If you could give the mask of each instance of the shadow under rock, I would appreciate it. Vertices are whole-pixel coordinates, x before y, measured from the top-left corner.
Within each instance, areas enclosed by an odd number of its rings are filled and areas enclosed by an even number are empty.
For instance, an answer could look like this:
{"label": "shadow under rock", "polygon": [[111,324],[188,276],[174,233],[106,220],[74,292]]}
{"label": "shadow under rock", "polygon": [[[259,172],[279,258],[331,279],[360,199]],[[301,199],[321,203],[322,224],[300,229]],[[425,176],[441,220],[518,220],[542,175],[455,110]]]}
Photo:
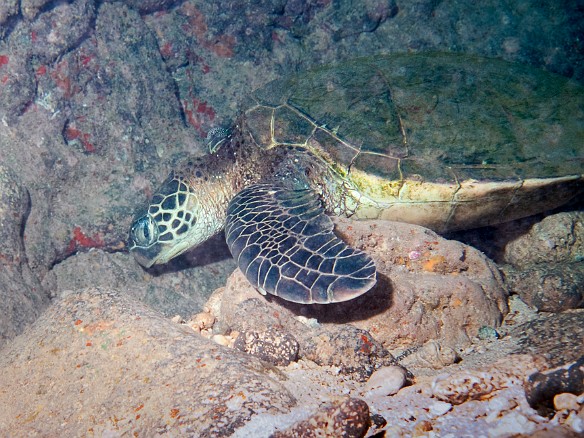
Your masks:
{"label": "shadow under rock", "polygon": [[227,246],[223,233],[219,233],[199,246],[190,250],[165,264],[159,265],[155,265],[146,271],[153,276],[158,276],[181,271],[196,267],[201,267],[232,258],[231,254]]}
{"label": "shadow under rock", "polygon": [[317,319],[319,323],[336,323],[341,324],[357,321],[366,320],[376,315],[383,313],[393,305],[393,289],[391,281],[388,277],[378,272],[376,285],[369,291],[362,295],[354,299],[344,302],[328,304],[300,304],[287,301],[275,296],[269,295],[265,296],[268,300],[276,302],[281,306],[286,308],[295,314],[303,316],[307,318],[313,318]]}

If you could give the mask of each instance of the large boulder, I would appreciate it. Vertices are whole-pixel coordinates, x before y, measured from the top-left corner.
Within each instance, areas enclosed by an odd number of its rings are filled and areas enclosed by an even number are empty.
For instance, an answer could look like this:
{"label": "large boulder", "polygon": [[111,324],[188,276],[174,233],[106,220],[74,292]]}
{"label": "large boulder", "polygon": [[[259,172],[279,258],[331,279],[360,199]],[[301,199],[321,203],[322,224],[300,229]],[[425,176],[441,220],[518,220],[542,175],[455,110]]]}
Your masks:
{"label": "large boulder", "polygon": [[366,377],[376,368],[392,361],[386,350],[418,347],[429,341],[437,341],[441,348],[455,352],[469,345],[482,327],[497,328],[507,311],[507,293],[496,265],[477,250],[459,242],[446,240],[430,230],[415,225],[378,221],[355,222],[337,219],[337,230],[348,243],[365,251],[373,257],[378,269],[378,283],[373,289],[360,297],[347,302],[323,305],[304,305],[287,302],[272,296],[261,297],[239,270],[230,277],[225,287],[215,292],[207,306],[223,325],[240,333],[280,331],[289,334],[299,342],[299,356],[321,364],[338,366],[349,372],[357,371]]}
{"label": "large boulder", "polygon": [[105,436],[138,434],[148,436],[165,433],[175,436],[226,436],[245,423],[256,413],[283,413],[295,404],[295,398],[277,381],[282,375],[271,366],[237,351],[223,347],[205,339],[187,327],[176,324],[118,291],[93,288],[69,294],[56,302],[28,329],[0,353],[0,373],[1,377],[0,405],[4,407],[0,420],[0,435],[7,436],[18,431],[18,435]]}

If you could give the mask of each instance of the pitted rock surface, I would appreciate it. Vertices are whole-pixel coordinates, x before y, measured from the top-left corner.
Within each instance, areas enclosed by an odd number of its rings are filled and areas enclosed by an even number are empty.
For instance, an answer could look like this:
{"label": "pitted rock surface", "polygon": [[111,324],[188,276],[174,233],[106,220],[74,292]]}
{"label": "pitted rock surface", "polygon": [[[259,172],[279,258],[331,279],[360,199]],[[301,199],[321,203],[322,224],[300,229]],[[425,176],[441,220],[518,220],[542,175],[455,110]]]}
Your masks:
{"label": "pitted rock surface", "polygon": [[530,374],[537,371],[537,362],[529,355],[517,355],[508,360],[501,360],[491,366],[479,369],[461,371],[448,375],[439,376],[432,382],[432,395],[437,399],[458,405],[470,400],[478,400],[496,391],[516,385],[522,385],[526,370],[531,370]]}
{"label": "pitted rock surface", "polygon": [[581,261],[584,256],[584,212],[575,211],[571,212],[563,212],[548,216],[539,221],[531,219],[525,219],[514,224],[506,224],[506,228],[519,227],[523,224],[533,223],[527,226],[526,232],[522,232],[505,246],[502,261],[517,267],[527,267],[531,265]]}
{"label": "pitted rock surface", "polygon": [[270,330],[265,332],[241,332],[234,342],[234,348],[250,354],[275,365],[285,366],[297,360],[299,346],[297,341],[291,335],[278,332],[277,330]]}
{"label": "pitted rock surface", "polygon": [[[508,263],[504,268],[510,289],[519,294],[524,301],[542,311],[555,312],[584,307],[584,212],[564,212],[549,216],[529,227],[527,231],[509,242],[504,249],[503,262]],[[529,219],[522,222],[529,223]],[[508,229],[514,225],[507,225]]]}
{"label": "pitted rock surface", "polygon": [[543,358],[551,367],[558,367],[577,360],[583,354],[584,324],[584,310],[573,310],[562,313],[541,317],[514,327],[509,334],[517,342],[516,353],[524,353]]}
{"label": "pitted rock surface", "polygon": [[512,266],[505,266],[503,270],[510,289],[521,297],[525,302],[541,311],[550,312],[560,312],[570,309],[576,309],[584,307],[584,261],[577,262],[557,263],[542,263],[520,268],[516,268]]}
{"label": "pitted rock surface", "polygon": [[371,424],[369,413],[369,408],[366,402],[362,400],[354,398],[347,399],[334,402],[327,406],[313,416],[290,427],[282,431],[278,431],[273,434],[271,438],[299,438],[315,436],[358,438],[365,436]]}

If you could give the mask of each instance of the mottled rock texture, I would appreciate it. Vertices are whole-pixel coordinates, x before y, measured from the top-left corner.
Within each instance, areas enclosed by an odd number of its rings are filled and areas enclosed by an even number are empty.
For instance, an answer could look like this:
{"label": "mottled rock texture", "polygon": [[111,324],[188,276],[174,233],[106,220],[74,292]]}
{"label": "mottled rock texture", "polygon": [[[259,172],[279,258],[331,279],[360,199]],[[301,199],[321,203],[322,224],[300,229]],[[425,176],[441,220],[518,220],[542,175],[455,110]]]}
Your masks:
{"label": "mottled rock texture", "polygon": [[294,425],[284,430],[275,432],[272,436],[274,438],[300,438],[314,436],[347,437],[360,438],[365,436],[371,424],[367,403],[362,400],[352,398],[333,402],[311,417]]}
{"label": "mottled rock texture", "polygon": [[485,369],[470,370],[437,377],[432,384],[432,392],[433,396],[439,399],[456,405],[461,404],[469,400],[476,400],[486,396],[498,390],[511,387],[515,385],[521,385],[526,373],[531,373],[537,370],[536,361],[530,355],[517,355],[509,357],[512,360],[506,360],[500,361]]}
{"label": "mottled rock texture", "polygon": [[[584,354],[579,359],[571,363],[567,363],[563,366],[558,368],[552,369],[542,373],[535,373],[529,376],[525,383],[526,397],[530,405],[542,415],[546,416],[555,410],[560,410],[554,400],[556,395],[569,393],[577,396],[584,393]],[[577,402],[575,406],[569,406],[577,409]]]}
{"label": "mottled rock texture", "polygon": [[210,298],[221,300],[221,310],[218,316],[219,321],[224,323],[232,329],[245,333],[250,332],[270,333],[274,332],[291,337],[298,342],[298,357],[310,360],[321,366],[336,366],[344,374],[354,374],[356,379],[365,380],[377,367],[396,362],[387,350],[366,331],[347,324],[335,324],[307,326],[305,321],[298,320],[296,313],[286,308],[286,303],[271,302],[258,295],[241,273],[237,270],[229,279],[227,286],[223,291],[218,292],[222,296]]}
{"label": "mottled rock texture", "polygon": [[274,329],[263,332],[242,332],[235,340],[234,347],[239,350],[255,356],[267,362],[277,365],[286,365],[298,359],[298,342],[290,335],[281,333]]}
{"label": "mottled rock texture", "polygon": [[0,403],[3,407],[0,422],[0,435],[10,435],[17,431],[22,435],[99,436],[133,434],[144,435],[169,434],[175,436],[227,436],[259,412],[283,413],[295,404],[295,400],[279,382],[280,373],[256,359],[232,349],[221,347],[203,338],[188,328],[172,322],[116,290],[92,288],[68,295],[57,302],[23,334],[0,353],[0,373],[2,377]]}
{"label": "mottled rock texture", "polygon": [[584,310],[573,310],[567,312],[540,317],[517,326],[510,330],[509,335],[516,340],[517,344],[516,352],[527,353],[543,358],[552,367],[562,366],[577,360],[584,352],[583,344],[584,334]]}
{"label": "mottled rock texture", "polygon": [[534,223],[505,246],[502,261],[508,264],[505,269],[510,288],[521,296],[524,301],[542,311],[559,312],[568,309],[584,307],[584,212],[561,212]]}
{"label": "mottled rock texture", "polygon": [[22,230],[30,209],[30,199],[28,191],[22,185],[14,173],[0,162],[0,240],[2,244],[0,248],[0,346],[21,332],[26,325],[34,321],[40,313],[48,304],[48,298],[44,293],[40,284],[28,266],[24,249]]}

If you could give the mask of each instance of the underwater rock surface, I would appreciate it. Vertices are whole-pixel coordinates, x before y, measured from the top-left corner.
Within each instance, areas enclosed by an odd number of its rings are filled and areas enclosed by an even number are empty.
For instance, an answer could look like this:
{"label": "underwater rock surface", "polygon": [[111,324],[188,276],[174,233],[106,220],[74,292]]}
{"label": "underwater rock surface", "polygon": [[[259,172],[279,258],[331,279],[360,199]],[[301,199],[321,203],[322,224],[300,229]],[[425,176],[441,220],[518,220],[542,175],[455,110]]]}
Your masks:
{"label": "underwater rock surface", "polygon": [[556,312],[584,307],[584,212],[564,212],[546,217],[506,244],[503,255],[504,269],[510,289],[520,295],[526,303],[546,312]]}
{"label": "underwater rock surface", "polygon": [[4,407],[0,423],[0,435],[10,435],[17,430],[21,435],[40,434],[75,436],[91,434],[108,435],[169,433],[174,435],[205,436],[227,436],[259,412],[284,413],[296,403],[295,398],[277,381],[282,377],[276,369],[243,353],[220,346],[194,333],[191,329],[174,323],[122,293],[114,290],[92,288],[69,294],[58,301],[22,335],[3,351],[0,360],[1,389],[0,402]]}

